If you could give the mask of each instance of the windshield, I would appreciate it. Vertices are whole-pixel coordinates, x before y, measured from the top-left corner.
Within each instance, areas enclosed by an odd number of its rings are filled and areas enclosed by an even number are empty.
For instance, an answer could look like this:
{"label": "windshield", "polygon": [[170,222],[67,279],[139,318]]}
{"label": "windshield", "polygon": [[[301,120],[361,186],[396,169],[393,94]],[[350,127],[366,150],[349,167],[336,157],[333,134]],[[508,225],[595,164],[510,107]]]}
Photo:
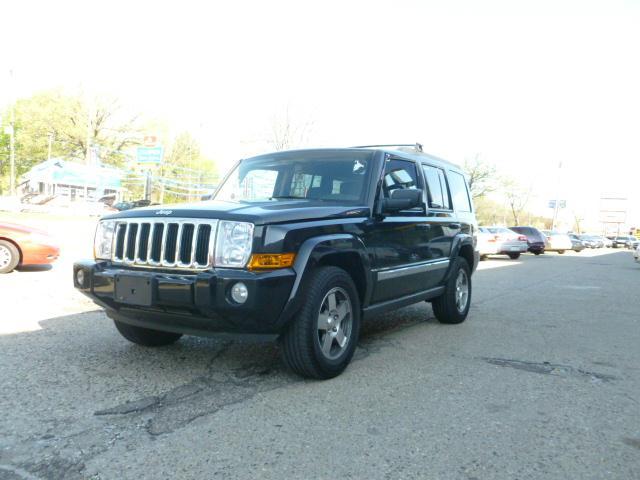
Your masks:
{"label": "windshield", "polygon": [[244,160],[232,171],[214,197],[215,200],[254,202],[261,202],[282,199],[300,199],[320,201],[338,201],[342,203],[362,203],[365,199],[368,182],[373,168],[372,153],[364,151],[334,152],[301,151],[257,157]]}

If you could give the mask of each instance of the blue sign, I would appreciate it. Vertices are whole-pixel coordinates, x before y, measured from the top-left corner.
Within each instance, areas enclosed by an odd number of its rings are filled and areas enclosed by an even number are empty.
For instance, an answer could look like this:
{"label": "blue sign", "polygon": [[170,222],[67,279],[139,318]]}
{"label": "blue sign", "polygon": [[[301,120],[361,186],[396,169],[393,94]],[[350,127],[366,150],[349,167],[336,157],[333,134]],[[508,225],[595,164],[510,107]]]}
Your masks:
{"label": "blue sign", "polygon": [[163,147],[160,146],[156,147],[137,147],[137,163],[142,164],[159,164],[162,162],[163,154]]}

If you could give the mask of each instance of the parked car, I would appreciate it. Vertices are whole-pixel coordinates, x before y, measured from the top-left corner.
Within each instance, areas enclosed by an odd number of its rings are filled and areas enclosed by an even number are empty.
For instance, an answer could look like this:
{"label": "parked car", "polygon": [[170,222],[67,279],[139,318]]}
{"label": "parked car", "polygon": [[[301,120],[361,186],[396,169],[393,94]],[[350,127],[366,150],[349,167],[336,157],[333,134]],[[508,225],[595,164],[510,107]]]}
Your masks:
{"label": "parked car", "polygon": [[573,250],[573,245],[569,235],[545,230],[542,231],[546,238],[546,242],[545,251],[554,251],[560,254],[564,254],[568,250]]}
{"label": "parked car", "polygon": [[535,227],[527,226],[516,226],[512,227],[508,227],[513,231],[526,236],[527,241],[528,245],[528,251],[537,255],[544,253],[545,247],[545,237],[543,233]]}
{"label": "parked car", "polygon": [[56,260],[59,256],[59,248],[53,238],[45,231],[22,225],[1,222],[0,225],[0,274],[12,272],[17,266],[50,264]]}
{"label": "parked car", "polygon": [[613,238],[612,243],[612,248],[627,248],[631,249],[640,242],[636,237],[628,235],[623,236],[617,236]]}
{"label": "parked car", "polygon": [[598,238],[603,242],[603,246],[607,248],[611,248],[613,244],[613,241],[607,237],[603,236],[595,236]]}
{"label": "parked car", "polygon": [[585,243],[580,239],[578,235],[574,234],[568,234],[572,244],[572,250],[579,253],[580,252],[586,248]]}
{"label": "parked car", "polygon": [[183,334],[209,335],[221,332],[278,335],[285,363],[301,376],[325,379],[341,374],[355,353],[362,320],[414,303],[430,301],[435,315],[441,323],[458,324],[467,319],[472,295],[472,276],[478,261],[474,238],[477,222],[463,171],[458,166],[426,154],[417,148],[362,147],[334,149],[314,149],[278,152],[241,160],[225,178],[211,201],[128,210],[102,218],[97,227],[93,260],[74,263],[74,286],[104,308],[120,333],[131,342],[147,346],[174,344]]}
{"label": "parked car", "polygon": [[579,239],[583,242],[586,247],[591,248],[601,248],[605,246],[605,239],[601,236],[586,234],[578,235]]}
{"label": "parked car", "polygon": [[526,252],[528,248],[527,237],[504,227],[491,226],[493,227],[479,227],[478,242],[478,249],[481,258],[485,258],[489,255],[499,254],[508,256],[512,259],[518,259],[522,253]]}

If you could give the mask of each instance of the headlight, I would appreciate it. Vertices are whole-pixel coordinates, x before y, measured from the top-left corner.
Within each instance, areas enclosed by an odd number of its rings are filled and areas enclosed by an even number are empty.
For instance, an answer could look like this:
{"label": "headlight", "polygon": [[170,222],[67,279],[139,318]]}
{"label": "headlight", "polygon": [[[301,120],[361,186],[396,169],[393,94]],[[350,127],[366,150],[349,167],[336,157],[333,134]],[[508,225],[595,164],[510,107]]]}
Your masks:
{"label": "headlight", "polygon": [[108,221],[100,221],[97,226],[94,239],[94,258],[106,260],[111,259],[112,253],[113,238],[116,222],[107,220]]}
{"label": "headlight", "polygon": [[227,221],[220,221],[218,227],[216,238],[214,265],[218,267],[231,267],[240,268],[245,267],[251,255],[254,225],[250,223]]}

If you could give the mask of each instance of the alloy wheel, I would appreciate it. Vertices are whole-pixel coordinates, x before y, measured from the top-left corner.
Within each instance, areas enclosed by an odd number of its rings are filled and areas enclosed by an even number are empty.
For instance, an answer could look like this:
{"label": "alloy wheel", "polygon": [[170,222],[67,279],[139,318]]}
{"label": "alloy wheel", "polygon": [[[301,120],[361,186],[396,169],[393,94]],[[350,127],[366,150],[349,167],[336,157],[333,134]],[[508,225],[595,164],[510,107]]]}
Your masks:
{"label": "alloy wheel", "polygon": [[349,296],[345,290],[339,287],[333,287],[325,296],[321,304],[318,319],[317,335],[321,351],[325,357],[332,360],[340,357],[347,347],[352,328],[352,306]]}

